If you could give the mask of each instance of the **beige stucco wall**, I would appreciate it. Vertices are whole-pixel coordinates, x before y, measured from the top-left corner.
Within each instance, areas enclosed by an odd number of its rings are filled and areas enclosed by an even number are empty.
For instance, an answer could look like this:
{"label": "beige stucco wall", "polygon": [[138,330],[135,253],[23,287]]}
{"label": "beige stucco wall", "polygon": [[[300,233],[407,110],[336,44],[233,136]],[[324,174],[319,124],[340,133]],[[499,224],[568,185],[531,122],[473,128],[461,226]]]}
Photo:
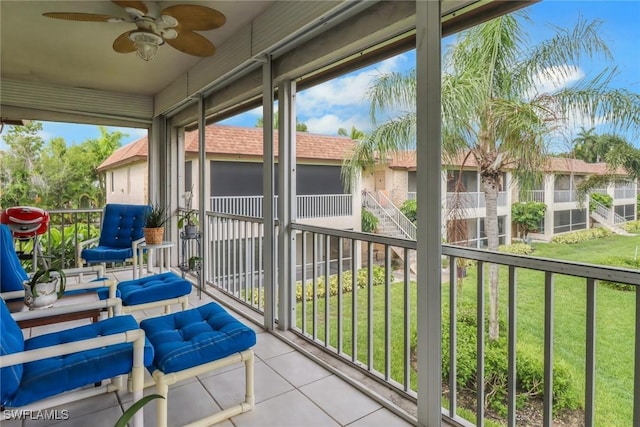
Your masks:
{"label": "beige stucco wall", "polygon": [[400,207],[404,203],[407,198],[408,186],[408,174],[407,170],[403,169],[389,169],[390,181],[389,183],[390,187],[389,196],[391,200],[396,206]]}
{"label": "beige stucco wall", "polygon": [[148,188],[148,174],[146,162],[138,162],[125,165],[106,172],[106,197],[107,203],[145,204],[149,201],[147,200]]}

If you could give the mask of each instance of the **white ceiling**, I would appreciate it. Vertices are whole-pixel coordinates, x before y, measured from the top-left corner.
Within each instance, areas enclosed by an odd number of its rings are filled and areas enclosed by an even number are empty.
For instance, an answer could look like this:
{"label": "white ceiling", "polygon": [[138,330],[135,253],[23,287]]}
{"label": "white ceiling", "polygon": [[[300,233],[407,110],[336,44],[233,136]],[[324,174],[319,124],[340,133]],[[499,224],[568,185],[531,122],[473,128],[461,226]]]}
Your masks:
{"label": "white ceiling", "polygon": [[[156,57],[151,62],[146,62],[137,57],[135,53],[123,54],[113,51],[112,42],[121,34],[136,27],[133,23],[78,22],[48,18],[41,15],[45,12],[75,12],[111,15],[127,17],[124,9],[110,1],[13,1],[1,0],[0,5],[0,72],[2,79],[9,79],[143,95],[154,95],[203,59],[179,52],[167,44],[161,46]],[[197,4],[217,9],[226,16],[227,22],[222,28],[199,33],[218,46],[271,5],[273,1],[186,1],[159,1],[160,10],[172,5],[183,4]]]}

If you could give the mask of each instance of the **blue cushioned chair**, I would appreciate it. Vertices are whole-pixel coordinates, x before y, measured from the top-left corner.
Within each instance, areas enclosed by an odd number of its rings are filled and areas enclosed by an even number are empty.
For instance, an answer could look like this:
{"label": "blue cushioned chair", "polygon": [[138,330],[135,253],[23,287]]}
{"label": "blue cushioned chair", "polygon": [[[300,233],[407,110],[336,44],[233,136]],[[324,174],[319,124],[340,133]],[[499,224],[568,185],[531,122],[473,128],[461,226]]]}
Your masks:
{"label": "blue cushioned chair", "polygon": [[[77,266],[80,267],[85,264],[102,264],[114,262],[126,262],[133,259],[136,255],[136,248],[138,244],[144,241],[143,229],[146,217],[151,207],[146,205],[106,204],[103,213],[100,237],[77,243]],[[97,247],[87,247],[96,243]]]}
{"label": "blue cushioned chair", "polygon": [[231,417],[252,410],[254,403],[254,356],[251,348],[256,342],[256,336],[254,331],[231,316],[219,305],[213,302],[203,306],[172,314],[143,320],[140,325],[154,348],[155,355],[152,366],[147,368],[152,374],[158,393],[165,398],[157,400],[157,427],[167,427],[167,408],[168,386],[177,382],[189,378],[242,361],[245,363],[245,400],[211,416],[198,421],[196,425],[211,425]]}
{"label": "blue cushioned chair", "polygon": [[[117,316],[88,325],[25,339],[15,320],[51,314],[51,310],[69,310],[69,306],[56,309],[40,310],[17,313],[12,316],[4,301],[0,298],[0,403],[4,408],[39,409],[62,405],[72,401],[118,390],[122,385],[121,376],[131,373],[134,401],[141,399],[144,385],[144,367],[153,361],[153,350],[133,317],[129,315]],[[120,301],[115,298],[105,301],[99,301],[91,304],[115,307],[118,313]],[[143,427],[142,411],[138,412],[134,421],[135,426]],[[10,416],[11,411],[1,411],[0,419]],[[98,387],[93,384],[109,379],[113,379]],[[87,303],[77,309],[87,309]]]}

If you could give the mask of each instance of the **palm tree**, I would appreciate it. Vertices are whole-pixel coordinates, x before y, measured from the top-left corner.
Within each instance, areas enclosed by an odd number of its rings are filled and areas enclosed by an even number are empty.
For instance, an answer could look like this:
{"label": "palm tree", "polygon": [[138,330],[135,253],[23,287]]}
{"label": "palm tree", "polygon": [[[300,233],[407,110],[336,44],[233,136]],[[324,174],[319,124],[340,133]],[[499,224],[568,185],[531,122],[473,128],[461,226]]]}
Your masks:
{"label": "palm tree", "polygon": [[337,135],[348,137],[353,140],[356,141],[360,141],[364,139],[365,135],[364,131],[358,129],[354,126],[353,125],[350,132],[349,132],[344,128],[339,128],[337,132],[339,134]]}
{"label": "palm tree", "polygon": [[595,133],[595,128],[593,127],[587,130],[582,126],[581,129],[573,141],[574,145],[573,153],[576,159],[579,159],[589,163],[600,162],[600,154],[598,148],[598,137]]}
{"label": "palm tree", "polygon": [[[540,179],[547,152],[547,137],[576,113],[592,118],[599,117],[616,128],[625,129],[640,123],[640,96],[625,89],[610,89],[608,84],[615,72],[606,70],[593,79],[584,78],[570,86],[562,86],[581,59],[600,55],[610,60],[609,50],[599,35],[600,23],[580,20],[573,30],[558,29],[552,38],[535,46],[527,46],[521,23],[526,15],[517,13],[492,20],[461,33],[453,46],[446,52],[443,62],[442,93],[442,134],[443,154],[450,160],[470,155],[478,164],[486,205],[485,229],[490,250],[498,250],[498,227],[497,201],[501,175],[508,169],[513,171],[514,180],[522,190],[530,189]],[[371,103],[370,113],[375,128],[356,149],[353,156],[345,162],[343,176],[354,177],[362,167],[370,166],[377,155],[415,147],[415,114],[416,82],[415,69],[405,73],[393,73],[382,75],[373,82],[368,92]],[[490,320],[489,335],[492,340],[498,339],[498,269],[496,265],[489,265]],[[557,89],[542,93],[536,90],[542,78],[554,81]],[[377,118],[386,116],[386,120],[379,123]]]}

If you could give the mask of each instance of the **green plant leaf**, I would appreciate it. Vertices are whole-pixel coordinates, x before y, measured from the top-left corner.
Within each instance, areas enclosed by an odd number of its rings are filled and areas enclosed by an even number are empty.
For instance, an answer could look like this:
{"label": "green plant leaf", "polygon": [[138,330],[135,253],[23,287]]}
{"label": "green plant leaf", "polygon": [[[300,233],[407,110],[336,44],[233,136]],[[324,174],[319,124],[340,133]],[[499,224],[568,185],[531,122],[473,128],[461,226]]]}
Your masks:
{"label": "green plant leaf", "polygon": [[120,418],[117,421],[114,427],[126,427],[128,423],[138,411],[151,401],[158,398],[164,399],[163,395],[156,394],[152,394],[143,397],[143,398],[136,402],[124,412]]}

